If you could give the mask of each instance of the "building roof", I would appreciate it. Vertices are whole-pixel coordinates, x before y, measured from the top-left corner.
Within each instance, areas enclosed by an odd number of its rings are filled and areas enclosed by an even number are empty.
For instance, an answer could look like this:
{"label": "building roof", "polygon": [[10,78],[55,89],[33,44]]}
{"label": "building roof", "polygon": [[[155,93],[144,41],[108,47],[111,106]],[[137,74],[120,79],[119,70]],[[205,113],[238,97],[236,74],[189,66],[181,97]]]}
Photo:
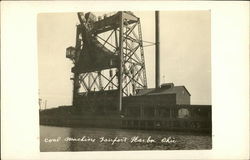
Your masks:
{"label": "building roof", "polygon": [[173,83],[168,83],[170,84],[165,84],[161,85],[161,88],[154,88],[142,89],[138,90],[137,96],[146,95],[155,95],[168,94],[172,94],[181,93],[184,89],[191,97],[191,95],[188,90],[187,90],[185,86],[174,86]]}

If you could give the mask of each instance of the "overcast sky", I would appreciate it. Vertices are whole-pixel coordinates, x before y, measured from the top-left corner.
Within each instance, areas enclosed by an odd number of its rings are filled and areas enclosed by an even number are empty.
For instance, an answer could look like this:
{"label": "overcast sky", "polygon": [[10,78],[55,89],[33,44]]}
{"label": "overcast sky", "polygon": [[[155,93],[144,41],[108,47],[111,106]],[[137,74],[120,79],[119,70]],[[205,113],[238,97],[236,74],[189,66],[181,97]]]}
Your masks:
{"label": "overcast sky", "polygon": [[[210,21],[210,11],[160,11],[160,49],[161,55],[160,59],[161,63],[161,83],[168,83],[172,82],[176,85],[183,85],[188,89],[191,94],[191,104],[211,104],[211,51],[210,38],[211,34]],[[39,81],[39,89],[40,97],[43,101],[47,100],[47,108],[56,107],[62,105],[70,105],[72,101],[72,82],[69,78],[72,76],[71,69],[73,65],[71,61],[65,57],[65,51],[67,47],[75,45],[76,26],[78,22],[76,13],[43,13],[38,15],[38,47]],[[140,17],[142,30],[142,36],[144,41],[154,42],[154,12],[134,12],[136,16]],[[153,88],[155,83],[154,72],[155,63],[154,62],[154,46],[144,48],[148,87]],[[95,13],[99,15],[103,13]],[[44,107],[44,102],[42,106]]]}

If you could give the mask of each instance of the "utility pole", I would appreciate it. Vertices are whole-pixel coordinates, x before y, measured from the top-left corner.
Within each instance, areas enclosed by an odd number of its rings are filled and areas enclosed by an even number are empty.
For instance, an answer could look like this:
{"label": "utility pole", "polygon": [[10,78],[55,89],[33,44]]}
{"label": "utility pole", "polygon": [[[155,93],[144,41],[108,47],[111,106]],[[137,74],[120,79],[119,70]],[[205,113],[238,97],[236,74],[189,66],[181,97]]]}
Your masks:
{"label": "utility pole", "polygon": [[46,111],[47,104],[47,100],[45,100],[45,109]]}

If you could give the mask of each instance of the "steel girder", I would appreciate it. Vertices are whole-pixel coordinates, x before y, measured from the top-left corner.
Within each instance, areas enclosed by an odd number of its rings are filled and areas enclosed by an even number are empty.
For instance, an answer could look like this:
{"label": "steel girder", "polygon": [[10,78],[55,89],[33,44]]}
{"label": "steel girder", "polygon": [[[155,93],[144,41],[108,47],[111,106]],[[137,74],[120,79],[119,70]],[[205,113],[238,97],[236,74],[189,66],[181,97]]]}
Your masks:
{"label": "steel girder", "polygon": [[[72,72],[74,72],[74,93],[73,97],[75,97],[82,92],[85,93],[90,92],[94,92],[110,90],[118,90],[119,96],[119,110],[122,110],[121,99],[124,95],[125,96],[135,95],[137,89],[147,88],[146,71],[144,58],[143,43],[141,29],[140,19],[132,14],[127,12],[117,12],[116,14],[106,18],[106,23],[105,18],[101,20],[94,23],[92,30],[87,30],[91,33],[86,33],[86,29],[84,32],[82,24],[77,26],[76,40],[75,51],[75,58],[73,61],[75,65],[72,69]],[[79,70],[73,70],[80,62],[79,57],[89,51],[86,49],[87,45],[86,40],[86,36],[83,34],[88,34],[92,36],[98,43],[98,49],[109,50],[113,55],[118,57],[118,65],[113,65],[113,67],[105,68],[94,68],[94,71],[86,72],[82,72]],[[109,63],[115,63],[111,59]]]}

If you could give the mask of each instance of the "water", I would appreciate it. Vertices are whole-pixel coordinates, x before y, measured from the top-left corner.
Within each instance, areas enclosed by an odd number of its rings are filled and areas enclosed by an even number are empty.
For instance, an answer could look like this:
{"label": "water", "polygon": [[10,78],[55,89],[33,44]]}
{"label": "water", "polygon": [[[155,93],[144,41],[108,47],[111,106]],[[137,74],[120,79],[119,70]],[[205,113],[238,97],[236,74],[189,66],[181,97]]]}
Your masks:
{"label": "water", "polygon": [[155,131],[141,130],[110,129],[96,128],[72,128],[64,127],[44,126],[40,126],[40,149],[42,152],[57,151],[103,151],[136,150],[183,150],[212,149],[212,140],[211,136],[207,135],[195,134],[189,134],[182,132]]}

